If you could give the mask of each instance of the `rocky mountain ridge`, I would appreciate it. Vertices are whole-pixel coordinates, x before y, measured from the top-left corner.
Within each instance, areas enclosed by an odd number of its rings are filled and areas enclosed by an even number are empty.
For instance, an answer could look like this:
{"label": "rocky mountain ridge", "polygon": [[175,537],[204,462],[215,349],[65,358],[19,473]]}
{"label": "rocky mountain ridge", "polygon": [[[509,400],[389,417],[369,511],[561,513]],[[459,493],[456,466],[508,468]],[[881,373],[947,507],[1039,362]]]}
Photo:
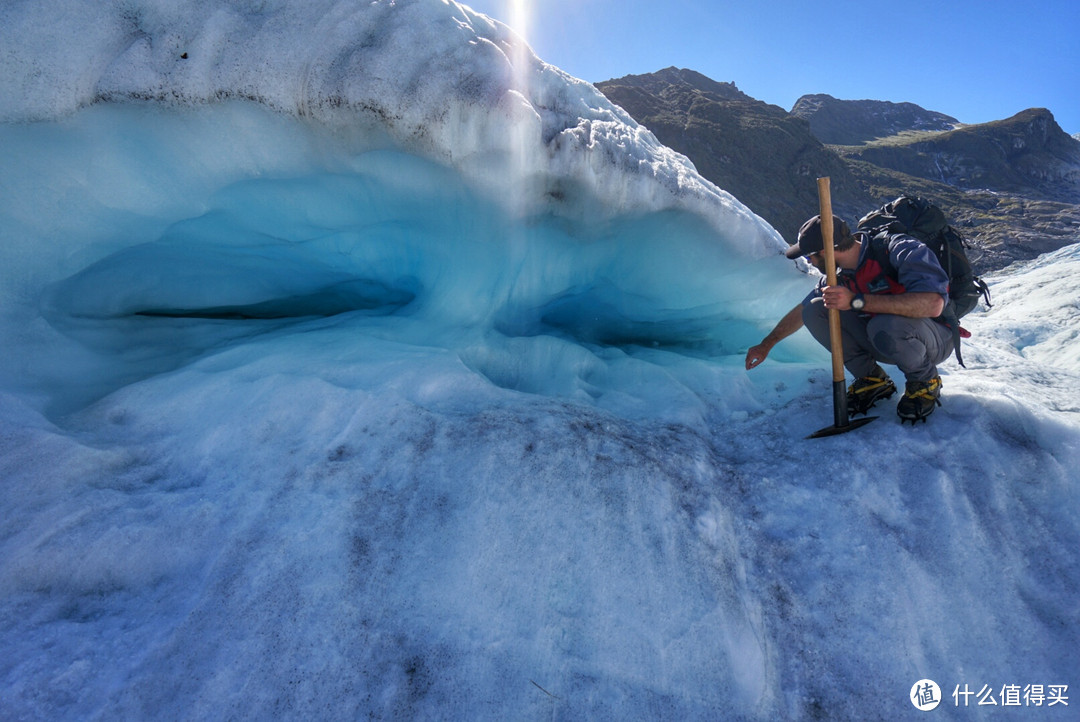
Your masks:
{"label": "rocky mountain ridge", "polygon": [[1023,111],[1009,119],[935,133],[907,134],[881,142],[872,142],[854,147],[846,146],[836,148],[842,156],[857,159],[958,188],[971,190],[986,189],[1009,193],[1022,194],[1065,202],[1074,202],[1080,199],[1080,144],[1062,131],[1048,110],[1037,108]]}
{"label": "rocky mountain ridge", "polygon": [[978,270],[984,272],[1080,241],[1080,141],[1062,131],[1047,109],[1030,109],[1004,120],[965,126],[949,116],[906,103],[867,100],[843,101],[821,95],[803,96],[789,112],[746,95],[732,83],[720,83],[692,70],[669,68],[652,74],[629,76],[596,84],[599,89],[657,135],[660,141],[689,157],[706,178],[727,189],[792,241],[801,222],[817,210],[815,177],[831,176],[835,212],[853,223],[867,211],[904,194],[926,196],[941,205],[974,246],[971,255]]}
{"label": "rocky mountain ridge", "polygon": [[855,217],[872,203],[869,197],[860,187],[844,159],[813,137],[808,122],[774,105],[770,105],[742,93],[733,83],[720,83],[692,70],[669,68],[652,74],[628,76],[596,85],[609,98],[654,132],[661,142],[691,159],[701,174],[729,192],[768,221],[787,238],[792,238],[807,216],[806,209],[817,206],[815,177],[825,175],[832,177],[836,213]]}
{"label": "rocky mountain ridge", "polygon": [[896,103],[888,101],[866,100],[853,101],[837,99],[825,94],[813,94],[800,97],[791,110],[791,115],[808,120],[813,135],[825,144],[853,145],[911,130],[940,131],[951,130],[960,125],[958,120],[944,114],[926,110],[912,103]]}

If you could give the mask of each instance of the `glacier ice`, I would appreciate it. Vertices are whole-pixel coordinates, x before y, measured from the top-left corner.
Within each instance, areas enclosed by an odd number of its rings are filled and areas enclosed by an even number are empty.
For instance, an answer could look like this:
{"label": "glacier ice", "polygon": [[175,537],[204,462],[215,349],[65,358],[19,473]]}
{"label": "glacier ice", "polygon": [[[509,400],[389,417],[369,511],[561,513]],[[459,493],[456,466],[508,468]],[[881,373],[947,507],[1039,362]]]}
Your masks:
{"label": "glacier ice", "polygon": [[995,276],[996,308],[972,316],[967,372],[945,368],[945,407],[914,430],[880,419],[868,432],[808,443],[801,437],[829,419],[827,356],[810,338],[791,338],[750,375],[741,355],[813,282],[777,256],[778,236],[587,85],[538,60],[510,30],[457,4],[435,0],[81,3],[49,0],[0,8],[0,405],[0,716],[15,718],[176,718],[735,719],[896,718],[907,712],[910,684],[931,676],[948,695],[954,685],[1071,684],[1080,665],[1078,475],[1078,398],[1069,284],[1075,253]]}
{"label": "glacier ice", "polygon": [[[370,145],[383,141],[458,168],[470,181],[528,212],[550,207],[552,199],[562,200],[560,212],[580,217],[631,207],[647,210],[681,207],[702,213],[736,249],[761,255],[784,247],[779,235],[724,192],[700,178],[686,158],[670,151],[592,86],[540,61],[509,28],[456,3],[392,0],[357,3],[350,0],[323,0],[302,4],[281,0],[240,5],[212,0],[194,1],[168,6],[153,2],[120,4],[102,9],[58,0],[38,6],[15,5],[4,10],[0,41],[9,48],[0,87],[0,120],[52,119],[97,102],[151,99],[165,103],[195,104],[249,98],[282,112],[327,124]],[[68,32],[77,42],[56,44]]]}
{"label": "glacier ice", "polygon": [[[743,284],[756,278],[781,290],[801,282],[775,273],[776,257],[752,258],[718,242],[710,221],[676,208],[570,221],[553,208],[526,216],[470,183],[459,170],[399,149],[375,148],[239,100],[221,105],[164,111],[154,106],[100,105],[55,122],[5,125],[7,162],[16,190],[7,204],[7,260],[22,269],[45,335],[63,335],[75,359],[96,371],[74,378],[61,366],[52,340],[41,340],[42,363],[32,371],[8,370],[9,376],[52,393],[55,408],[71,409],[135,379],[173,369],[233,341],[304,327],[318,319],[350,324],[358,335],[450,350],[472,369],[503,388],[590,399],[626,386],[622,370],[607,384],[608,367],[632,365],[637,349],[662,349],[686,354],[735,355],[759,333],[756,317],[777,307],[746,296]],[[636,374],[635,386],[667,384]],[[246,134],[242,144],[231,141],[240,126]]]}

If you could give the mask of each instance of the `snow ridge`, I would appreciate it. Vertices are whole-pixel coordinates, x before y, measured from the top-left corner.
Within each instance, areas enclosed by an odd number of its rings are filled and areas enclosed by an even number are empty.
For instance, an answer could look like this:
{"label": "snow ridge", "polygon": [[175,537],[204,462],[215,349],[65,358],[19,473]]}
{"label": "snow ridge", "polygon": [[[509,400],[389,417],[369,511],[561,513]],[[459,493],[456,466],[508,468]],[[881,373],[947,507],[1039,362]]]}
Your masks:
{"label": "snow ridge", "polygon": [[576,217],[590,217],[611,207],[650,210],[681,207],[708,217],[735,251],[759,257],[785,247],[777,233],[726,193],[699,177],[690,161],[668,149],[589,84],[543,62],[508,27],[457,3],[436,0],[319,0],[309,3],[277,1],[243,4],[212,0],[174,4],[131,2],[90,5],[53,0],[45,3],[20,3],[0,10],[0,41],[8,48],[0,88],[0,120],[37,120],[61,117],[96,102],[126,100],[200,104],[239,98],[253,100],[283,112],[359,132],[374,144],[380,136],[404,149],[450,164],[499,198],[516,188],[512,201],[526,215],[553,207]]}

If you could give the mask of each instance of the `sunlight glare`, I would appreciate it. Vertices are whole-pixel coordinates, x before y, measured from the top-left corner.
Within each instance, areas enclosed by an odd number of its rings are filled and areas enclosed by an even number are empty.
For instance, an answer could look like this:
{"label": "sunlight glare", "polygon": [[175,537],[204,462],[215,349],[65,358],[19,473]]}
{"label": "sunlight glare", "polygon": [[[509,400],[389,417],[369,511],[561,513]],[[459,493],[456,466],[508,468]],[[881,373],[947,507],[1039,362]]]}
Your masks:
{"label": "sunlight glare", "polygon": [[528,43],[531,39],[530,34],[532,18],[533,5],[532,0],[507,0],[508,8],[507,16],[509,21],[508,24],[518,35]]}

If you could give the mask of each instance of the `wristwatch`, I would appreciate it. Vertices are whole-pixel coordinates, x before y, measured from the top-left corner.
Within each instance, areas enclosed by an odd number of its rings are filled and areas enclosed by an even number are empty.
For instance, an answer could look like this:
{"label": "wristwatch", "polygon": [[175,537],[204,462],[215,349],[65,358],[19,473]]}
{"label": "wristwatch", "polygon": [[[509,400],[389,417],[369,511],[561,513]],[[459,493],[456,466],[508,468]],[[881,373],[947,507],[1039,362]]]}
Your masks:
{"label": "wristwatch", "polygon": [[861,311],[865,305],[865,301],[864,297],[862,293],[856,293],[851,302],[851,308],[857,311]]}

